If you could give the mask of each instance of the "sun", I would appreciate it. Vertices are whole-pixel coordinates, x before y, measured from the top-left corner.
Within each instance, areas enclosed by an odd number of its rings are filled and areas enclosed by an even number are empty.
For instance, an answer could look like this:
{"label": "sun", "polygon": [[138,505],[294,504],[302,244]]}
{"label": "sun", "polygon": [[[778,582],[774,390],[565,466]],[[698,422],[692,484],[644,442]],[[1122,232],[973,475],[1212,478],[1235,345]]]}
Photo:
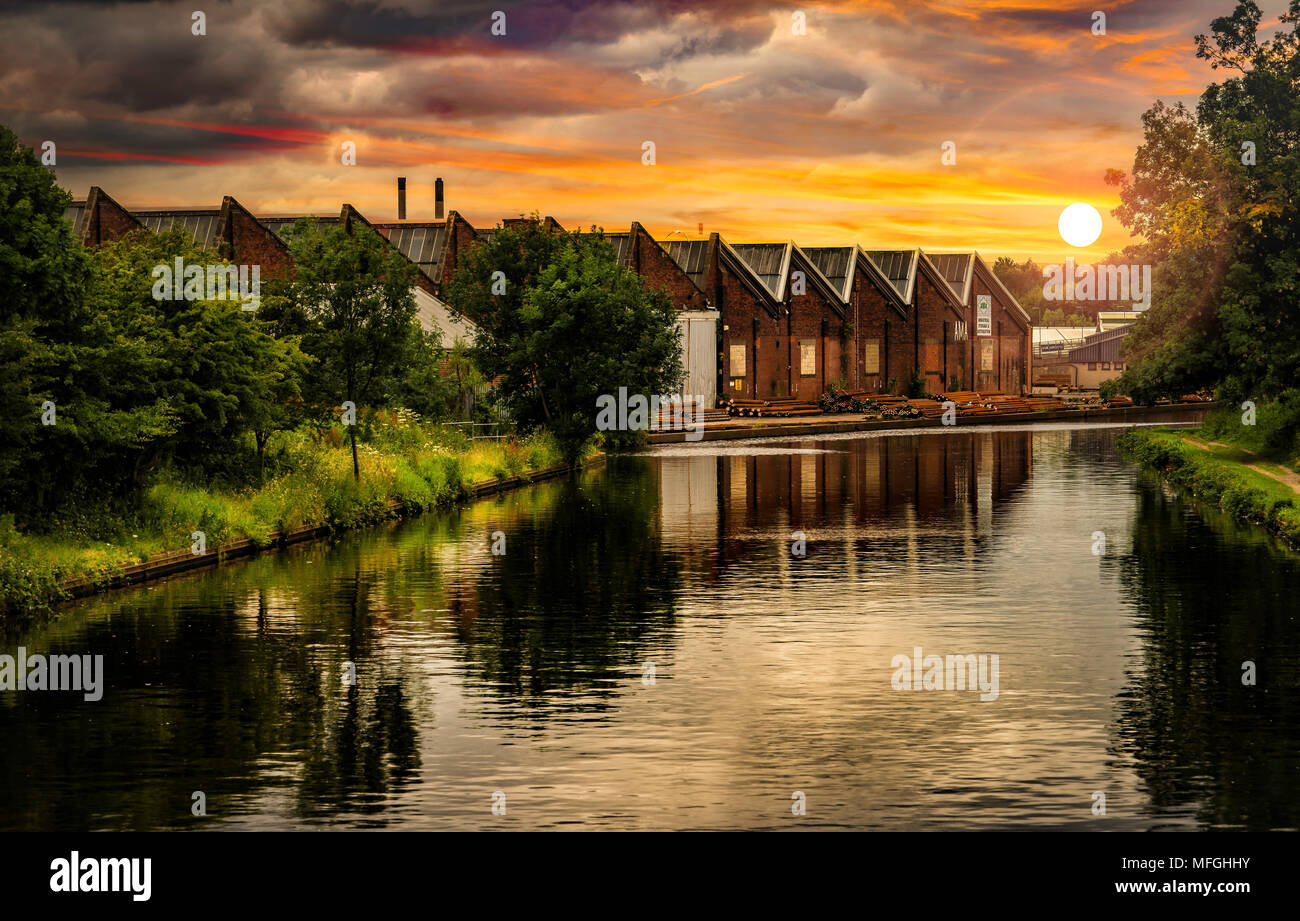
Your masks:
{"label": "sun", "polygon": [[1083,248],[1089,246],[1097,240],[1102,230],[1102,218],[1097,209],[1086,203],[1076,202],[1063,209],[1058,220],[1058,230],[1063,240],[1071,246]]}

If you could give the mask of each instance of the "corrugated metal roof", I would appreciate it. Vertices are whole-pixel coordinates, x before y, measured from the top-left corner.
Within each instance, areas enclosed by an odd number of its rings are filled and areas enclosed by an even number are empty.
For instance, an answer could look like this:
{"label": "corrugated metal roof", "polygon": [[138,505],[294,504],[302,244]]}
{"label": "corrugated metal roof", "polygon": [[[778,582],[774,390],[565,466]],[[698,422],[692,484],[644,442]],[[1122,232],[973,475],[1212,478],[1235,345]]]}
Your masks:
{"label": "corrugated metal roof", "polygon": [[217,234],[222,210],[218,209],[184,210],[134,211],[130,212],[144,226],[157,234],[176,227],[183,229],[193,238],[197,245],[206,250],[215,250],[217,242]]}
{"label": "corrugated metal roof", "polygon": [[1085,338],[1083,345],[1069,350],[1068,357],[1069,362],[1112,362],[1118,360],[1121,346],[1131,326],[1124,326],[1115,329],[1093,334]]}
{"label": "corrugated metal roof", "polygon": [[[287,242],[285,232],[301,219],[301,216],[258,218],[258,222]],[[339,224],[341,219],[337,216],[317,216],[305,215],[314,219],[318,230],[325,227]]]}
{"label": "corrugated metal roof", "polygon": [[604,237],[616,250],[618,262],[621,266],[631,267],[633,263],[632,242],[632,237],[630,233],[605,233]]}
{"label": "corrugated metal roof", "polygon": [[447,231],[447,222],[403,222],[399,223],[378,223],[371,225],[383,235],[430,279],[436,281],[441,280],[446,251]]}
{"label": "corrugated metal roof", "polygon": [[622,232],[584,231],[579,234],[580,238],[594,235],[602,238],[614,247],[619,265],[628,268],[633,266],[631,236],[630,232]]}
{"label": "corrugated metal roof", "polygon": [[852,281],[852,271],[856,263],[855,247],[814,247],[800,249],[817,268],[836,288],[845,300],[849,297]]}
{"label": "corrugated metal roof", "polygon": [[935,254],[927,253],[926,255],[959,299],[965,302],[968,294],[967,288],[973,265],[974,253],[941,253]]}
{"label": "corrugated metal roof", "polygon": [[774,297],[780,298],[783,293],[784,274],[788,267],[787,261],[788,245],[779,243],[757,243],[755,244],[731,244],[731,248],[762,281],[764,285]]}
{"label": "corrugated metal roof", "polygon": [[905,302],[910,302],[910,284],[915,268],[916,250],[902,250],[900,251],[867,251],[867,255],[894,287]]}
{"label": "corrugated metal roof", "polygon": [[64,217],[73,224],[74,232],[77,237],[84,237],[87,218],[87,202],[81,201],[71,203],[64,213]]}
{"label": "corrugated metal roof", "polygon": [[705,241],[680,241],[664,242],[660,244],[667,254],[702,291],[705,284],[705,273],[707,266],[708,249],[709,243]]}

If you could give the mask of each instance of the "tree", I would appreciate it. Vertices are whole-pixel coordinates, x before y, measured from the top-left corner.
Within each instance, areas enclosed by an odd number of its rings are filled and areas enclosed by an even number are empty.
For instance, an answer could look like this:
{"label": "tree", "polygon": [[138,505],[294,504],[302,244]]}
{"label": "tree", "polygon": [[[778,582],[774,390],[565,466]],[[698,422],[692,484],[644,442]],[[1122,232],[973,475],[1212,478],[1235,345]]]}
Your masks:
{"label": "tree", "polygon": [[298,398],[308,363],[294,338],[273,339],[256,311],[246,311],[237,299],[156,298],[153,269],[179,258],[187,265],[220,265],[225,261],[199,247],[187,233],[175,228],[162,234],[138,233],[97,247],[93,255],[97,270],[91,303],[96,315],[118,328],[135,331],[144,347],[163,364],[154,377],[132,382],[137,397],[164,400],[178,424],[175,434],[157,445],[157,456],[211,476],[222,470],[240,477],[245,435],[253,437],[260,471],[267,440],[274,431],[292,424],[292,405]]}
{"label": "tree", "polygon": [[[371,408],[384,405],[399,385],[422,339],[416,335],[415,267],[373,229],[358,223],[351,230],[339,225],[322,228],[306,217],[289,230],[289,246],[297,271],[288,296],[307,324],[302,342],[304,351],[316,359],[316,366],[305,397],[320,410],[342,407],[344,402]],[[355,419],[349,430],[355,479],[360,479]]]}
{"label": "tree", "polygon": [[[619,266],[614,249],[598,234],[565,233],[548,229],[535,217],[517,225],[498,228],[490,241],[479,244],[461,260],[447,293],[454,311],[476,325],[473,359],[487,379],[498,378],[498,391],[518,424],[525,429],[544,428],[555,435],[572,463],[596,430],[597,398],[626,388],[628,394],[669,394],[678,390],[682,381],[681,349],[672,302],[665,292],[647,287],[638,274]],[[626,442],[627,434],[609,433],[610,443]]]}
{"label": "tree", "polygon": [[40,464],[33,456],[34,444],[40,437],[41,404],[50,397],[33,387],[33,377],[40,362],[43,341],[50,331],[61,332],[75,327],[90,274],[90,263],[64,214],[72,198],[56,185],[53,172],[42,166],[35,152],[21,145],[11,129],[0,124],[0,289],[0,397],[6,409],[0,417],[0,437],[5,447],[0,453],[0,479],[8,501],[23,496]]}
{"label": "tree", "polygon": [[1300,307],[1300,200],[1300,0],[1291,0],[1273,37],[1259,41],[1261,10],[1252,0],[1240,0],[1232,14],[1212,21],[1209,34],[1196,36],[1197,56],[1238,75],[1206,88],[1194,112],[1159,102],[1143,116],[1145,135],[1130,177],[1111,170],[1107,181],[1120,187],[1121,204],[1115,215],[1146,240],[1136,251],[1154,266],[1155,301],[1125,341],[1124,356],[1132,366],[1119,382],[1135,399],[1174,396],[1202,387],[1213,387],[1228,400],[1276,398],[1287,392],[1300,373],[1300,332],[1294,320]]}

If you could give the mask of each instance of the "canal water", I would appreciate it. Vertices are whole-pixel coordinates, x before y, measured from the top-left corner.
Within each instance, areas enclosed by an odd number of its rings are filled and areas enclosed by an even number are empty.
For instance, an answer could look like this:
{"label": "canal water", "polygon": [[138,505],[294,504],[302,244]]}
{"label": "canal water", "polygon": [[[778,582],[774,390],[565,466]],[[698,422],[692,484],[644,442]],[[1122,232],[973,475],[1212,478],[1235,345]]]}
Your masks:
{"label": "canal water", "polygon": [[[1300,827],[1300,556],[1173,493],[1116,452],[1117,427],[1060,425],[670,446],[455,510],[271,554],[210,572],[69,604],[57,620],[7,633],[2,653],[103,655],[106,689],[98,702],[73,692],[0,692],[0,829],[277,829],[327,826],[408,829],[1264,829]],[[930,654],[997,666],[995,691],[951,688],[959,673],[929,672]],[[909,680],[917,648],[932,682]],[[207,815],[192,814],[201,791]]]}

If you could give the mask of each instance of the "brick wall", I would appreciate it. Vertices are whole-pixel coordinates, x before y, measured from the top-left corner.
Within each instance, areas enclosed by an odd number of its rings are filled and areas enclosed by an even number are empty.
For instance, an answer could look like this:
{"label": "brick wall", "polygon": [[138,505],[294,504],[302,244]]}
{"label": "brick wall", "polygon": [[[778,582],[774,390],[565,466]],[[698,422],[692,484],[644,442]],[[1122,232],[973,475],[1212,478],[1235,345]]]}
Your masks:
{"label": "brick wall", "polygon": [[259,265],[262,280],[291,277],[293,273],[293,264],[286,244],[272,232],[258,223],[251,213],[230,196],[223,199],[221,236],[227,250],[224,254],[233,263],[239,265]]}
{"label": "brick wall", "polygon": [[978,295],[985,294],[993,298],[994,366],[991,372],[979,371],[979,341],[975,341],[975,390],[999,390],[1018,395],[1028,388],[1030,335],[1025,320],[997,288],[989,284],[977,268],[973,281],[970,309],[972,337],[974,337],[974,318]]}
{"label": "brick wall", "polygon": [[[736,273],[723,262],[719,255],[721,243],[717,233],[711,234],[705,287],[714,308],[719,311],[724,328],[722,335],[724,374],[722,393],[749,398],[769,397],[775,394],[788,395],[788,336],[783,317],[779,320],[773,317],[759,297],[751,293]],[[733,346],[743,346],[745,351],[744,376],[735,375],[731,360]],[[737,378],[741,382],[738,390],[735,385]]]}
{"label": "brick wall", "polygon": [[955,323],[963,319],[964,311],[954,306],[951,300],[938,288],[938,284],[918,268],[913,307],[919,329],[920,362],[927,392],[941,393],[948,389],[950,381],[957,375],[961,364],[959,352],[962,346],[955,340]]}
{"label": "brick wall", "polygon": [[660,247],[638,222],[634,222],[631,227],[632,259],[633,269],[646,280],[651,287],[659,288],[667,291],[676,309],[680,311],[701,311],[709,309],[707,296]]}
{"label": "brick wall", "polygon": [[[814,402],[826,389],[828,383],[843,376],[840,361],[840,340],[845,324],[828,295],[811,281],[814,268],[795,255],[791,265],[791,280],[796,271],[804,273],[803,294],[793,294],[793,283],[787,284],[786,344],[788,371],[786,394]],[[810,343],[814,351],[812,362],[813,375],[805,375],[801,343]]]}
{"label": "brick wall", "polygon": [[87,221],[85,231],[85,244],[94,245],[117,240],[133,231],[141,229],[142,225],[127,211],[97,186],[91,188],[87,201]]}
{"label": "brick wall", "polygon": [[[455,210],[449,212],[447,218],[448,232],[442,275],[436,286],[439,291],[448,283],[454,274],[459,257],[478,241],[475,229]],[[438,293],[436,290],[429,293]]]}
{"label": "brick wall", "polygon": [[[854,333],[851,343],[853,360],[849,387],[883,393],[890,376],[889,364],[893,361],[893,354],[886,360],[886,322],[890,321],[892,327],[907,323],[890,303],[885,294],[862,267],[855,268],[853,284],[850,293],[850,310],[854,326]],[[874,361],[876,371],[868,372]]]}

